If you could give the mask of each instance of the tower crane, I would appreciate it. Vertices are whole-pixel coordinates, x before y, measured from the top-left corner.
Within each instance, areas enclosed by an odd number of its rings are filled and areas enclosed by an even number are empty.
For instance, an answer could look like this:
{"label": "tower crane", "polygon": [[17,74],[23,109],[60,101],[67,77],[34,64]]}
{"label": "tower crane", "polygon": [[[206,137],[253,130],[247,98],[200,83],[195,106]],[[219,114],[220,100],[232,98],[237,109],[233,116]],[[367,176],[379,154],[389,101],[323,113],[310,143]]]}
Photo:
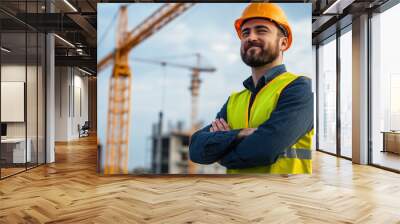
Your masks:
{"label": "tower crane", "polygon": [[120,6],[117,31],[116,36],[116,48],[110,53],[100,60],[97,66],[98,73],[113,62],[114,62],[109,90],[107,128],[107,132],[104,174],[113,174],[128,173],[128,157],[129,135],[130,96],[131,92],[131,72],[128,62],[128,55],[132,49],[162,28],[167,24],[191,7],[195,3],[166,3],[148,17],[140,24],[130,32],[127,30],[128,20],[127,5]]}
{"label": "tower crane", "polygon": [[212,66],[200,66],[200,62],[202,57],[199,53],[196,53],[196,65],[194,66],[176,63],[159,60],[139,58],[134,58],[133,60],[140,62],[156,64],[163,66],[178,67],[176,68],[188,69],[192,72],[191,75],[191,84],[189,88],[191,95],[191,107],[190,128],[191,133],[198,129],[197,119],[198,111],[198,100],[200,85],[201,84],[200,75],[201,72],[212,73],[216,71],[216,68]]}

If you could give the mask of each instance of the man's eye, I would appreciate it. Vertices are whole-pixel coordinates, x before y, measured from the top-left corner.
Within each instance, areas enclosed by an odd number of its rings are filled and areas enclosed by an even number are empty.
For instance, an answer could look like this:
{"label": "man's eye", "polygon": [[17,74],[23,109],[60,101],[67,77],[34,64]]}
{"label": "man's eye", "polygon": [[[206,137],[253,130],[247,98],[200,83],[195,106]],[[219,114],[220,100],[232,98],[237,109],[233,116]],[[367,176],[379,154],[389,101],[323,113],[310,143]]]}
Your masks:
{"label": "man's eye", "polygon": [[248,32],[243,32],[242,35],[243,37],[247,37],[248,36]]}
{"label": "man's eye", "polygon": [[258,30],[259,33],[265,33],[269,31],[266,30]]}

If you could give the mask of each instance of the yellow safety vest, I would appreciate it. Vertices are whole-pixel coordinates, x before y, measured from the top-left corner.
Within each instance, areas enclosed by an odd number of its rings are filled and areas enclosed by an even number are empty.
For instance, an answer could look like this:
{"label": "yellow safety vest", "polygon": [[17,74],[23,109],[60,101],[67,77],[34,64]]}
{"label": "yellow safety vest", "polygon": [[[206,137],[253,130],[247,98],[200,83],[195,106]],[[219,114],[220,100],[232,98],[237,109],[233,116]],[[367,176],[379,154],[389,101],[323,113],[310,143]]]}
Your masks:
{"label": "yellow safety vest", "polygon": [[[289,72],[284,73],[279,75],[272,80],[259,91],[255,97],[251,108],[249,108],[251,93],[250,91],[246,89],[240,92],[232,94],[229,99],[227,107],[227,118],[229,126],[233,129],[256,128],[269,119],[270,115],[275,109],[281,93],[287,85],[299,77]],[[284,150],[275,163],[271,165],[262,166],[240,169],[228,169],[227,172],[231,174],[238,173],[260,173],[283,174],[311,174],[312,172],[311,148],[312,142],[312,137],[314,133],[314,128],[298,140],[295,144]],[[248,110],[250,110],[250,119],[248,116]],[[253,149],[249,148],[247,149],[251,151]],[[265,150],[269,150],[267,147]]]}

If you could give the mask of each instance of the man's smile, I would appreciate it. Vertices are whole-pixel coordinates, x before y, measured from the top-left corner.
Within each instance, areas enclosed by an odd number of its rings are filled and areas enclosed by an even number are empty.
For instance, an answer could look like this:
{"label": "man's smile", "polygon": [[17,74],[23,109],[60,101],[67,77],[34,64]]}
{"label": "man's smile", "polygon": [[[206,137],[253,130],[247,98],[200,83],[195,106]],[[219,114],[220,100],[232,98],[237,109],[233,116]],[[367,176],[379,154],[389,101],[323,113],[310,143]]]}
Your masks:
{"label": "man's smile", "polygon": [[252,53],[253,52],[254,53],[262,50],[262,48],[257,46],[252,46],[248,48],[247,47],[246,53]]}

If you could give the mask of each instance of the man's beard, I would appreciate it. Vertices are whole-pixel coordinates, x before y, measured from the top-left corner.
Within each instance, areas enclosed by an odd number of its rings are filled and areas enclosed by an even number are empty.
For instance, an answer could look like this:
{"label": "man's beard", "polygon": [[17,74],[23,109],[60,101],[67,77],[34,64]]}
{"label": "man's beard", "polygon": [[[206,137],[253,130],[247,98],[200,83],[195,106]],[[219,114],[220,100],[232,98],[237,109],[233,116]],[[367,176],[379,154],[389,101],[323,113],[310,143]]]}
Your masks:
{"label": "man's beard", "polygon": [[[260,43],[249,43],[243,47],[242,46],[241,53],[241,57],[244,63],[251,67],[259,67],[270,63],[274,61],[279,55],[279,39],[275,42],[275,46],[271,46],[271,48],[267,50],[264,48],[264,44]],[[249,49],[253,46],[257,47],[261,50],[259,52],[249,52],[249,55],[248,53]],[[254,49],[249,50],[254,51]]]}

